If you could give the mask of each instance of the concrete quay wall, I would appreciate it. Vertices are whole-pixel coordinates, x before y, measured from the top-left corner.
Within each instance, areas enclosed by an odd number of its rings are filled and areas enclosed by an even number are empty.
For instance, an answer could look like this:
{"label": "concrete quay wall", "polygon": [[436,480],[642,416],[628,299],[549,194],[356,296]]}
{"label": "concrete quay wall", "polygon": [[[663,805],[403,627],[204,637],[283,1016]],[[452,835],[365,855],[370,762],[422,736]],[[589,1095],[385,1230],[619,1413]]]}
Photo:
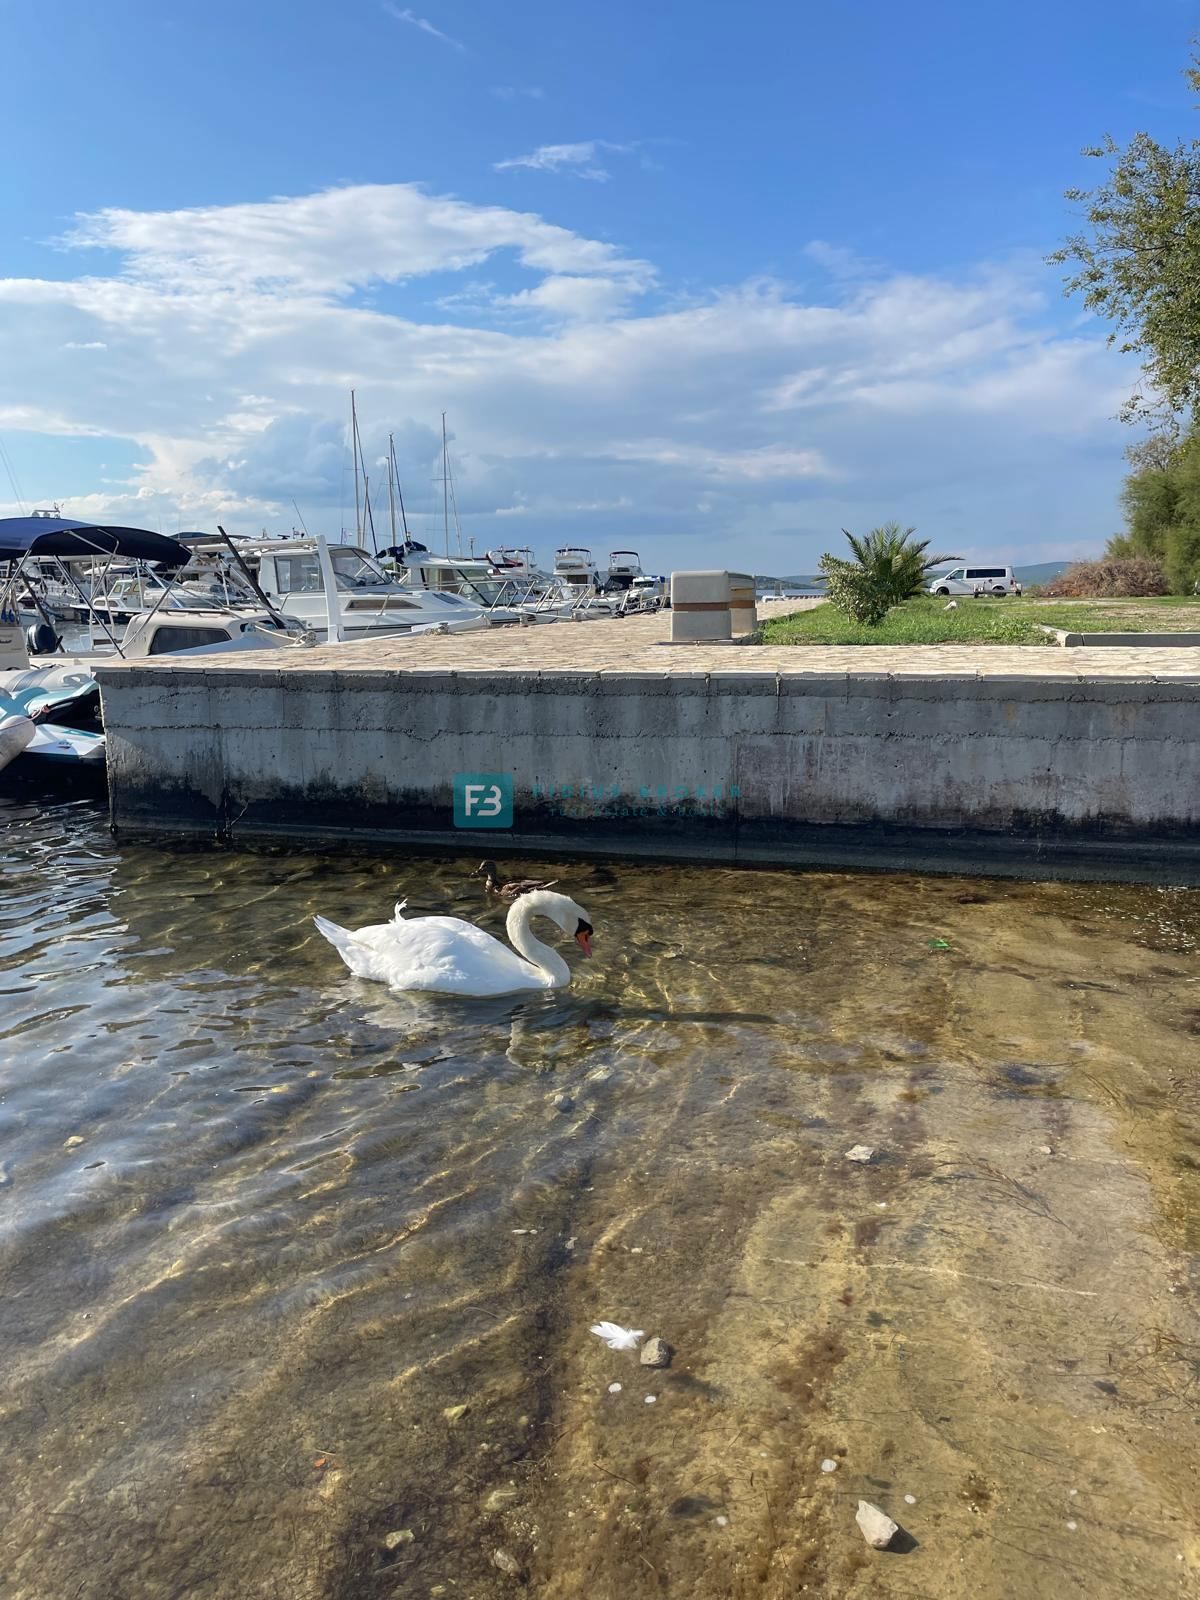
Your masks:
{"label": "concrete quay wall", "polygon": [[[744,670],[735,670],[591,671],[373,670],[368,666],[278,671],[262,666],[125,667],[101,670],[113,820],[118,830],[447,846],[468,850],[594,852],[671,858],[1021,870],[1055,859],[1088,875],[1128,875],[1127,869],[1176,877],[1200,852],[1200,681],[1114,678],[832,675]],[[510,827],[455,826],[455,779],[498,777],[512,794]]]}

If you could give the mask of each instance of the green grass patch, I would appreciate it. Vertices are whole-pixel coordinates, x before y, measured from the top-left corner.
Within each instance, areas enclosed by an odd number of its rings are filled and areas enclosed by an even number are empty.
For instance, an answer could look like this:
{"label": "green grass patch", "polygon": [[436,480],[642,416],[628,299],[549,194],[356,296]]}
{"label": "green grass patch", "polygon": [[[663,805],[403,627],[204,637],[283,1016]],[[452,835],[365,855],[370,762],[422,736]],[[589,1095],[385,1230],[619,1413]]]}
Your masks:
{"label": "green grass patch", "polygon": [[893,609],[876,628],[851,622],[826,601],[816,608],[767,622],[762,631],[763,644],[870,644],[893,645],[938,644],[1051,645],[1055,643],[1038,625],[1081,632],[1200,631],[1200,597],[1164,597],[1160,599],[1087,602],[1040,601],[1035,599],[959,599],[955,610],[946,610],[946,599],[922,596]]}

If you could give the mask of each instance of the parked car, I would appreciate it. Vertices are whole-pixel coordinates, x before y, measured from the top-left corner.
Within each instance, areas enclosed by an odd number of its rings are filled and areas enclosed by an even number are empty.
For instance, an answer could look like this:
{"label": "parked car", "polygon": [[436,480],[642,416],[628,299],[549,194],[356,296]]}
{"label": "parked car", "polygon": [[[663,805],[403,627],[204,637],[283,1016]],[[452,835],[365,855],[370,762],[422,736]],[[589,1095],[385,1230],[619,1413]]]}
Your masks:
{"label": "parked car", "polygon": [[992,565],[961,565],[932,576],[927,592],[935,596],[968,595],[989,595],[997,598],[1022,595],[1022,587],[1010,566]]}

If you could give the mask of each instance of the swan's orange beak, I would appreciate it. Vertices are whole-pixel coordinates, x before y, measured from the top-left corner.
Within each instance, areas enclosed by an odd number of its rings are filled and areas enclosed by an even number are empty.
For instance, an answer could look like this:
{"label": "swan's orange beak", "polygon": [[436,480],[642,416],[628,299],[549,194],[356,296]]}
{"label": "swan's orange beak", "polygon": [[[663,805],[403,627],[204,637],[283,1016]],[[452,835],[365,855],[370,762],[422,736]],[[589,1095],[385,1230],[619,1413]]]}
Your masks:
{"label": "swan's orange beak", "polygon": [[592,955],[592,947],[591,942],[592,934],[590,929],[581,929],[575,934],[575,939],[584,957],[589,959]]}

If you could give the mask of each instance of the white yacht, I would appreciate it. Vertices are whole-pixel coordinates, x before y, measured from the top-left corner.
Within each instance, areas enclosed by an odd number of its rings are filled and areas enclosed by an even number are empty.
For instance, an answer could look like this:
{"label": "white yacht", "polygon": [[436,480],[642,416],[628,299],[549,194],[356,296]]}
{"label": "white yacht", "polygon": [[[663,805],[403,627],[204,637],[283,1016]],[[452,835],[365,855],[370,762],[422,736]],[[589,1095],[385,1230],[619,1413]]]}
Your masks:
{"label": "white yacht", "polygon": [[[486,627],[492,619],[483,603],[453,591],[428,588],[386,570],[377,559],[356,544],[329,544],[321,537],[290,538],[240,539],[233,542],[236,558],[247,568],[265,599],[282,614],[306,625],[321,640],[350,640],[421,631],[466,631]],[[223,556],[217,540],[206,538],[193,544],[198,555]]]}
{"label": "white yacht", "polygon": [[487,559],[497,572],[512,578],[532,580],[545,577],[539,571],[531,548],[502,546],[487,552]]}
{"label": "white yacht", "polygon": [[617,550],[609,554],[607,585],[608,590],[625,591],[632,586],[635,580],[643,576],[643,571],[638,553],[630,550]]}
{"label": "white yacht", "polygon": [[584,547],[561,547],[555,553],[554,575],[563,589],[569,591],[597,591],[599,587],[599,574],[590,550]]}

